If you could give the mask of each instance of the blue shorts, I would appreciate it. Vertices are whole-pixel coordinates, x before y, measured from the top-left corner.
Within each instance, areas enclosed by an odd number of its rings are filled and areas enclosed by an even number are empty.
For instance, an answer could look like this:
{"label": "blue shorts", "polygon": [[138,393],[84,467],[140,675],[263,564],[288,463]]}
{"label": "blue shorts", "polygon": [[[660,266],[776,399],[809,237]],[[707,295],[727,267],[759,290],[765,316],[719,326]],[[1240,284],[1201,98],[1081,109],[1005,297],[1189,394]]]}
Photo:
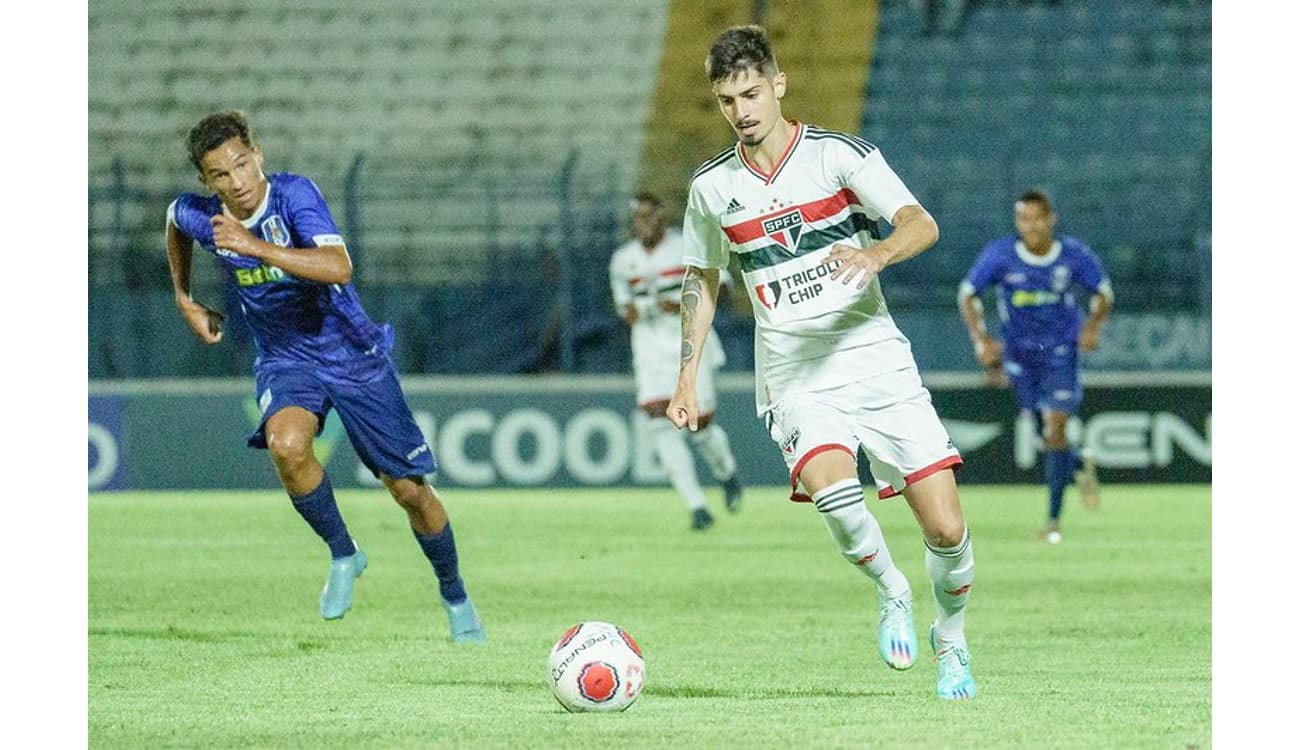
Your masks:
{"label": "blue shorts", "polygon": [[257,399],[262,419],[257,429],[248,438],[249,447],[267,449],[265,427],[267,419],[281,409],[293,406],[301,407],[317,415],[319,419],[317,435],[321,432],[330,408],[337,410],[343,426],[362,463],[377,477],[383,474],[395,479],[432,474],[436,471],[436,461],[407,404],[394,369],[390,363],[373,381],[357,384],[341,384],[322,380],[305,368],[277,366],[258,370],[256,374]]}
{"label": "blue shorts", "polygon": [[1037,412],[1049,410],[1072,414],[1076,413],[1082,400],[1082,391],[1076,346],[1062,345],[1052,349],[1036,350],[1009,350],[1004,357],[1004,368],[1021,409]]}

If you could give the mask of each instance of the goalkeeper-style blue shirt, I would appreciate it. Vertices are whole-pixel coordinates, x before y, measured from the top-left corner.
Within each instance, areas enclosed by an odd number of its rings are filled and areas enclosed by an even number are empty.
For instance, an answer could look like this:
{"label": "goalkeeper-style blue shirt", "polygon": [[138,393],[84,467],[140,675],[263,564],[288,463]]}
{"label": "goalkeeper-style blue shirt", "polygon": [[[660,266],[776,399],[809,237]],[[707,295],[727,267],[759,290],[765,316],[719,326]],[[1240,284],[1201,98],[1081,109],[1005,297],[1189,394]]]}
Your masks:
{"label": "goalkeeper-style blue shirt", "polygon": [[1109,279],[1099,259],[1084,242],[1066,235],[1054,241],[1048,253],[1042,256],[1032,255],[1016,234],[995,239],[984,248],[962,283],[963,292],[977,295],[990,285],[996,285],[998,311],[1002,326],[1002,338],[1009,349],[1024,351],[1052,349],[1065,345],[1076,346],[1083,318],[1074,294],[1075,287],[1081,287],[1091,294],[1112,295]]}
{"label": "goalkeeper-style blue shirt", "polygon": [[[211,218],[223,211],[219,197],[183,193],[169,206],[167,220],[216,256],[235,290],[254,336],[257,354],[254,370],[283,366],[307,366],[323,379],[338,382],[365,382],[376,376],[387,363],[392,344],[392,327],[375,323],[365,314],[353,285],[326,284],[297,278],[274,266],[214,245]],[[312,180],[289,172],[270,175],[266,199],[250,218],[242,222],[256,237],[284,247],[305,248],[345,244],[322,195]]]}

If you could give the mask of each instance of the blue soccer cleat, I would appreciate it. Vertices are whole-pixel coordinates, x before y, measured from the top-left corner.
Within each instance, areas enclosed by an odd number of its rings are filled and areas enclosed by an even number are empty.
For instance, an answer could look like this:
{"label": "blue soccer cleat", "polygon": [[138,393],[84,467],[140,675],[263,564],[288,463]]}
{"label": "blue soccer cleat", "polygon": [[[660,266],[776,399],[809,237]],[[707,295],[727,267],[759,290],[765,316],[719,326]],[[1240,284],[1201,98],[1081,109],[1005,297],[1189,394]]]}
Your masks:
{"label": "blue soccer cleat", "polygon": [[442,604],[448,615],[451,635],[453,642],[484,642],[486,638],[485,630],[473,604],[471,600],[467,598],[462,602],[457,604],[450,604],[445,600],[441,600]]}
{"label": "blue soccer cleat", "polygon": [[891,599],[881,597],[878,642],[880,654],[887,665],[896,670],[906,670],[912,666],[918,650],[917,641],[913,618],[911,596],[909,592],[903,596]]}
{"label": "blue soccer cleat", "polygon": [[738,512],[742,493],[742,487],[737,476],[734,474],[723,482],[725,508],[732,513]]}
{"label": "blue soccer cleat", "polygon": [[934,625],[930,630],[930,643],[935,652],[935,656],[938,666],[937,694],[941,699],[952,700],[972,699],[976,695],[976,687],[970,668],[970,656],[964,642],[949,645],[940,650],[937,640]]}
{"label": "blue soccer cleat", "polygon": [[342,618],[351,607],[353,590],[355,580],[360,577],[367,565],[367,555],[358,547],[352,556],[334,559],[331,564],[330,573],[320,599],[320,610],[322,618],[329,620]]}

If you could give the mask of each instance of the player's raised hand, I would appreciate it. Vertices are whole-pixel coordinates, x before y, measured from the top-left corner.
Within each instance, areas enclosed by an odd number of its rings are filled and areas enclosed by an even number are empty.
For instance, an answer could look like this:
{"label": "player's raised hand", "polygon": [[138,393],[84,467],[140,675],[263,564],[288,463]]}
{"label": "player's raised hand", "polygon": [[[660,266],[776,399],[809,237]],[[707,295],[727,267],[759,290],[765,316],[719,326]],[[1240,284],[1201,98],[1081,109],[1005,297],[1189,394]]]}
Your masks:
{"label": "player's raised hand", "polygon": [[698,431],[699,404],[694,388],[684,389],[679,385],[668,405],[665,416],[679,429],[687,427],[692,431]]}
{"label": "player's raised hand", "polygon": [[222,324],[226,318],[223,314],[202,304],[189,299],[179,299],[178,306],[182,315],[191,329],[204,343],[211,344],[219,343],[223,338]]}
{"label": "player's raised hand", "polygon": [[855,277],[860,277],[857,286],[858,290],[864,288],[885,265],[874,254],[849,244],[837,243],[832,245],[830,254],[821,261],[822,265],[832,265],[836,266],[830,277],[846,285],[852,282]]}
{"label": "player's raised hand", "polygon": [[222,248],[244,255],[256,257],[256,241],[252,234],[242,223],[223,208],[223,213],[212,217],[211,221],[214,243],[217,247]]}

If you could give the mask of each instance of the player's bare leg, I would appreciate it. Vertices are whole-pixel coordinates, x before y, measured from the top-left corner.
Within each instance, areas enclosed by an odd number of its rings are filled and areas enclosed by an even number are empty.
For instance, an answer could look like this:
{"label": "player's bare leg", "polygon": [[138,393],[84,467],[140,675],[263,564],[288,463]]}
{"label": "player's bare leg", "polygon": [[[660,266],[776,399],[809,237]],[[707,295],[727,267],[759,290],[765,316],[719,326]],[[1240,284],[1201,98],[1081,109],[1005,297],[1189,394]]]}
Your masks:
{"label": "player's bare leg", "polygon": [[350,609],[354,583],[368,565],[366,555],[353,541],[339,512],[328,477],[314,455],[312,447],[319,419],[315,414],[303,408],[294,406],[279,410],[269,417],[264,428],[268,449],[280,479],[296,510],[330,548],[331,568],[320,599],[320,615],[327,620],[340,618]]}
{"label": "player's bare leg", "polygon": [[932,582],[938,616],[930,631],[930,641],[939,663],[937,692],[942,699],[972,698],[975,694],[975,685],[970,669],[970,657],[964,634],[964,612],[973,578],[974,559],[969,536],[960,504],[953,469],[944,469],[907,486],[903,493],[921,528],[926,548],[926,567]]}
{"label": "player's bare leg", "polygon": [[812,496],[814,502],[842,556],[876,583],[880,616],[878,634],[878,647],[882,658],[890,667],[902,670],[912,666],[917,650],[911,590],[905,576],[894,564],[879,524],[867,509],[857,472],[856,456],[843,450],[828,450],[815,455],[801,470],[800,480]]}
{"label": "player's bare leg", "polygon": [[1044,527],[1037,533],[1039,538],[1054,544],[1061,541],[1060,520],[1065,490],[1073,480],[1078,484],[1083,505],[1090,509],[1096,509],[1099,499],[1099,488],[1096,478],[1095,467],[1090,459],[1081,460],[1069,443],[1067,432],[1068,413],[1057,410],[1043,410],[1041,414],[1042,434],[1044,449],[1045,478],[1049,493],[1048,514]]}
{"label": "player's bare leg", "polygon": [[485,631],[474,606],[466,592],[458,569],[458,556],[452,528],[444,506],[431,486],[421,477],[393,478],[383,474],[381,479],[398,505],[406,511],[413,534],[433,568],[439,584],[440,600],[448,615],[453,641],[485,641]]}
{"label": "player's bare leg", "polygon": [[1079,469],[1074,472],[1074,482],[1080,491],[1080,495],[1083,506],[1089,510],[1098,510],[1100,501],[1100,485],[1097,470],[1095,456],[1091,450],[1085,448],[1079,451]]}
{"label": "player's bare leg", "polygon": [[449,522],[445,508],[431,487],[421,479],[415,478],[394,479],[384,476],[382,480],[395,501],[407,513],[410,525],[414,533],[419,536],[429,536],[443,531]]}
{"label": "player's bare leg", "polygon": [[292,497],[299,497],[307,494],[319,485],[324,477],[324,469],[315,458],[312,448],[314,437],[319,424],[317,415],[301,407],[288,407],[278,411],[267,420],[265,431],[269,452],[283,486]]}

